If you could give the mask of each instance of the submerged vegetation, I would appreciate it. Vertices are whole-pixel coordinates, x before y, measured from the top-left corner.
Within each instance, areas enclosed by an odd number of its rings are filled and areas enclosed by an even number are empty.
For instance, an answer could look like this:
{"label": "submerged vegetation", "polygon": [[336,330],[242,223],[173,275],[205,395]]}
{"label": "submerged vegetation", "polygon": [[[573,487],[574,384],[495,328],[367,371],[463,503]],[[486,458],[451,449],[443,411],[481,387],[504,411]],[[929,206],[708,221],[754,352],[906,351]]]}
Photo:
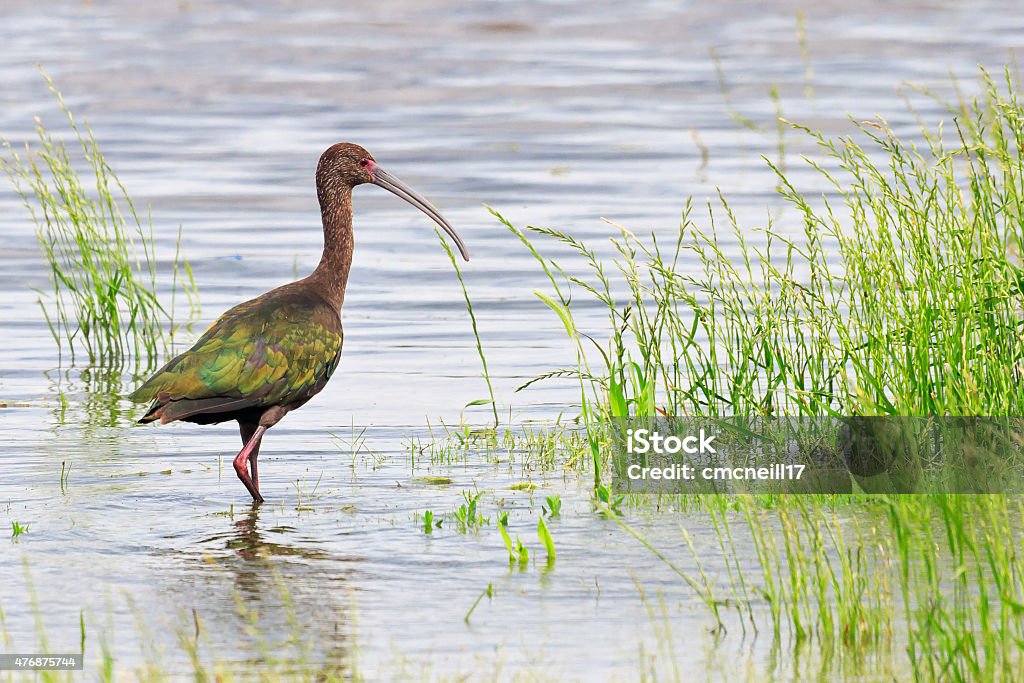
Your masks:
{"label": "submerged vegetation", "polygon": [[6,140],[0,164],[30,212],[50,275],[52,296],[41,294],[39,302],[60,352],[68,351],[72,364],[83,354],[89,364],[118,369],[132,363],[137,371],[153,368],[167,349],[167,337],[175,332],[174,298],[181,289],[194,315],[199,305],[189,263],[175,254],[170,306],[165,307],[158,298],[155,246],[152,222],[144,224],[128,193],[104,157],[89,125],[78,123],[51,80],[43,74],[86,161],[88,178],[81,176],[67,147],[36,118],[37,147],[18,152]]}

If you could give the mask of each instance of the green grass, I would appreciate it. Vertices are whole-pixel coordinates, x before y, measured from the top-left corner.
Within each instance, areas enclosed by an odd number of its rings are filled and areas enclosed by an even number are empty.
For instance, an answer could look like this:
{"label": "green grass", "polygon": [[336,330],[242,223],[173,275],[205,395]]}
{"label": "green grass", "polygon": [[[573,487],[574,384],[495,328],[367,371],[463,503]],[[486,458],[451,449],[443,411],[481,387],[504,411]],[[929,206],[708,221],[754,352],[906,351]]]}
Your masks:
{"label": "green grass", "polygon": [[[1011,78],[999,83],[984,73],[981,96],[961,103],[953,131],[922,130],[923,149],[898,137],[883,120],[856,124],[857,135],[835,139],[795,124],[821,152],[807,161],[831,189],[827,195],[803,193],[771,161],[790,219],[784,231],[772,221],[762,226],[741,226],[724,195],[708,207],[708,218],[700,225],[690,202],[676,235],[640,237],[622,227],[612,241],[616,256],[606,263],[588,245],[561,231],[533,226],[522,232],[494,213],[532,251],[553,289],[537,295],[559,316],[576,351],[579,366],[555,371],[550,376],[574,375],[581,381],[584,423],[622,415],[761,416],[784,415],[1024,415],[1021,242],[1024,231],[1024,117]],[[609,312],[605,331],[579,330],[573,312],[581,295],[595,300]],[[542,253],[546,240],[569,247],[590,276],[569,275],[558,262]],[[738,246],[738,256],[723,252],[724,238]],[[590,339],[607,338],[595,351]]]}
{"label": "green grass", "polygon": [[435,521],[433,512],[428,509],[423,512],[421,517],[424,534],[432,534],[434,528],[441,528],[444,519],[438,519]]}
{"label": "green grass", "polygon": [[[969,681],[1014,680],[1021,664],[1024,635],[1024,568],[1019,559],[1019,530],[1024,519],[1024,507],[1018,498],[998,495],[968,496],[878,496],[840,502],[807,496],[780,496],[770,506],[757,497],[737,496],[732,510],[710,508],[721,542],[721,555],[697,557],[687,536],[690,557],[671,557],[648,543],[641,534],[621,520],[620,524],[701,595],[717,630],[737,627],[797,652],[809,644],[827,660],[888,661],[896,670],[913,671],[918,680]],[[713,579],[704,573],[702,562],[728,566],[727,574]],[[757,560],[752,567],[748,550],[737,551],[737,538],[745,549],[753,543]],[[682,568],[695,565],[696,573]]]}
{"label": "green grass", "polygon": [[560,495],[547,496],[542,508],[544,514],[550,518],[556,518],[560,516],[562,503]]}
{"label": "green grass", "polygon": [[517,567],[520,572],[525,571],[529,564],[529,551],[517,535],[514,543],[508,531],[508,512],[501,512],[498,517],[498,522],[497,526],[501,537],[508,553],[508,563],[510,568]]}
{"label": "green grass", "polygon": [[538,537],[545,550],[547,559],[547,567],[553,566],[557,555],[554,543],[553,538],[544,520],[543,515],[538,518],[538,525],[537,527]]}
{"label": "green grass", "polygon": [[495,429],[499,424],[499,419],[495,397],[486,357],[479,334],[478,326],[471,299],[469,295],[457,260],[451,247],[439,230],[434,230],[453,267],[463,294],[470,320],[478,354],[482,367],[482,373],[488,392],[489,398],[473,400],[466,407],[481,405],[490,405],[492,410]]}
{"label": "green grass", "polygon": [[472,494],[469,490],[463,490],[462,495],[464,502],[452,512],[452,517],[454,521],[454,526],[459,532],[464,534],[477,531],[482,527],[490,523],[490,520],[482,515],[479,510],[479,504],[482,492],[478,491]]}
{"label": "green grass", "polygon": [[[82,356],[89,364],[121,369],[131,362],[139,371],[154,367],[168,347],[166,338],[175,331],[174,300],[179,288],[187,299],[193,315],[198,311],[196,289],[188,262],[180,259],[180,248],[175,255],[170,308],[158,300],[155,246],[152,222],[144,223],[129,195],[105,159],[88,124],[78,122],[51,80],[43,74],[81,152],[81,161],[36,117],[37,145],[17,152],[6,140],[0,165],[21,197],[32,218],[53,288],[50,296],[40,292],[40,304],[60,353],[69,352],[72,364]],[[85,176],[77,169],[84,159]]]}
{"label": "green grass", "polygon": [[[537,260],[551,288],[536,295],[559,319],[576,354],[576,367],[554,369],[532,381],[571,377],[580,384],[581,416],[594,476],[594,506],[674,570],[707,606],[716,634],[737,625],[795,653],[809,643],[828,660],[850,663],[891,659],[896,671],[913,671],[918,680],[1009,680],[1019,671],[1024,634],[1024,567],[1019,558],[1023,510],[1018,496],[960,496],[708,496],[668,499],[614,496],[605,478],[611,452],[608,424],[616,417],[691,416],[1018,416],[1024,414],[1024,271],[1020,266],[1024,229],[1024,111],[1009,71],[1000,80],[982,72],[978,97],[949,104],[952,126],[921,130],[917,143],[902,139],[882,120],[853,123],[855,134],[837,139],[789,122],[818,152],[805,159],[828,192],[801,191],[778,162],[769,162],[787,210],[761,226],[743,226],[723,193],[700,220],[691,201],[675,234],[640,236],[618,225],[611,259],[564,231],[532,226],[523,231],[493,212]],[[633,512],[670,504],[713,521],[721,556],[699,558],[684,526],[679,529],[692,555],[673,558],[649,543],[628,521]],[[600,329],[582,329],[576,313],[586,297],[608,312]],[[702,568],[713,562],[726,576],[709,576]]]}
{"label": "green grass", "polygon": [[27,533],[29,525],[27,524],[22,524],[16,521],[12,521],[12,541],[17,539],[24,534]]}

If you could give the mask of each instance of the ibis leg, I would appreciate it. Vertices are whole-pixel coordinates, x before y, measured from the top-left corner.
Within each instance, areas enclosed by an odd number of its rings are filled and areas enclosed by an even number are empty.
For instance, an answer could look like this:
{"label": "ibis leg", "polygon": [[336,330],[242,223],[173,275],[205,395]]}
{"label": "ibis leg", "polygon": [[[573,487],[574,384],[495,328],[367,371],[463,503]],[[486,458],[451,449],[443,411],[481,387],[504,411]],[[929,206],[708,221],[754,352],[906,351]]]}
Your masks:
{"label": "ibis leg", "polygon": [[[253,499],[254,503],[263,503],[264,499],[260,494],[257,483],[256,459],[258,455],[258,451],[262,437],[267,428],[263,426],[256,426],[248,435],[247,440],[245,437],[251,426],[242,424],[240,428],[244,441],[243,447],[233,461],[233,466],[238,477],[246,487]],[[249,473],[249,468],[250,458],[252,463],[253,477]]]}
{"label": "ibis leg", "polygon": [[[258,459],[262,436],[260,436],[251,452],[249,458],[251,477],[257,492],[259,492]],[[247,444],[257,430],[258,424],[239,422],[240,433],[243,445]]]}

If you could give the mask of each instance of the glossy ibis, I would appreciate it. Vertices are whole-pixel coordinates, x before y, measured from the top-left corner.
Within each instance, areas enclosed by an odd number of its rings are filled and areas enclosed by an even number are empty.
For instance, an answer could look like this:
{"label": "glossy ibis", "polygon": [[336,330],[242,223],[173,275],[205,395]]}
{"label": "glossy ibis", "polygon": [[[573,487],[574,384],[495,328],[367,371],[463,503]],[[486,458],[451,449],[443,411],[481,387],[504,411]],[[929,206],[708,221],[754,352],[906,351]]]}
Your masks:
{"label": "glossy ibis", "polygon": [[183,421],[204,424],[238,421],[243,446],[232,463],[238,477],[247,488],[255,504],[264,502],[259,490],[257,460],[262,436],[289,412],[303,405],[324,388],[339,363],[343,338],[340,314],[353,255],[352,189],[367,182],[383,187],[423,211],[444,229],[457,245],[464,259],[469,261],[468,251],[453,228],[431,204],[398,179],[381,169],[367,151],[356,144],[338,143],[325,150],[317,166],[316,183],[324,234],[324,250],[319,264],[308,277],[277,288],[228,310],[186,351],[169,362],[129,396],[132,401],[153,403],[141,423]]}

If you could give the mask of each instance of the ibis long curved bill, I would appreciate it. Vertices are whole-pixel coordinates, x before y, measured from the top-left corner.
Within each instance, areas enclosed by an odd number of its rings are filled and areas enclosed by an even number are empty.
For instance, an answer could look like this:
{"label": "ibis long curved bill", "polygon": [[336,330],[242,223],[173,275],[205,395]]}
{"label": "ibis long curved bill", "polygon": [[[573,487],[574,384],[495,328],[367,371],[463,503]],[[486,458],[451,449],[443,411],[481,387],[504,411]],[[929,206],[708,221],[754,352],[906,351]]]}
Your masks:
{"label": "ibis long curved bill", "polygon": [[434,220],[451,238],[457,246],[464,260],[468,262],[470,260],[468,250],[453,227],[433,205],[402,181],[374,164],[372,172],[372,183],[389,191],[419,209]]}

